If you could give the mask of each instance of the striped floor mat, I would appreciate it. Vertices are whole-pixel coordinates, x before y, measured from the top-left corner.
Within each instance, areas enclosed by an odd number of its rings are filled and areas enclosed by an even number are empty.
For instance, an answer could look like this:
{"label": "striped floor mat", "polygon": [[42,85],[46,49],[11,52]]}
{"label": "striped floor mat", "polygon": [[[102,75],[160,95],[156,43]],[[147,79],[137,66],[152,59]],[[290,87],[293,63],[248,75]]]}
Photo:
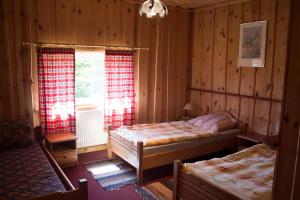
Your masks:
{"label": "striped floor mat", "polygon": [[110,191],[120,189],[120,188],[130,184],[135,184],[136,182],[136,176],[135,169],[131,166],[125,162],[120,159],[114,159],[116,160],[111,160],[97,161],[90,163],[86,163],[85,166],[87,169],[104,189]]}

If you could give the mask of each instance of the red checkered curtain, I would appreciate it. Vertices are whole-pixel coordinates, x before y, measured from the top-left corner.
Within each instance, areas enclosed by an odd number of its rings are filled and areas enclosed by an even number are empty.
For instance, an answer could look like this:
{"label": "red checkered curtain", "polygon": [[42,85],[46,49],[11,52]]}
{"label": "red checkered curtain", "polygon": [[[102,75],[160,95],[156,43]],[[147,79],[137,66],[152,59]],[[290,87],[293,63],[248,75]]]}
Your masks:
{"label": "red checkered curtain", "polygon": [[131,125],[134,123],[135,115],[135,102],[134,79],[133,51],[110,51],[106,51],[105,60],[105,68],[106,82],[105,103],[104,126],[106,130],[110,126],[114,129],[119,127],[123,125]]}
{"label": "red checkered curtain", "polygon": [[75,133],[75,62],[75,49],[50,48],[37,48],[38,62],[38,72],[39,94],[40,117],[42,134],[51,134],[67,132],[71,132]]}

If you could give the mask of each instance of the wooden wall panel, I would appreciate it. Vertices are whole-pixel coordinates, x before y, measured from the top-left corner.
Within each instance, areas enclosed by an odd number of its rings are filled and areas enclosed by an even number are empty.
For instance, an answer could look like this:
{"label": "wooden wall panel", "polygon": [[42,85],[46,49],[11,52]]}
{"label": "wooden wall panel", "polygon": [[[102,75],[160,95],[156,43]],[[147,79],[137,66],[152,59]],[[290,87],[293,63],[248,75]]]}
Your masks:
{"label": "wooden wall panel", "polygon": [[[191,98],[194,103],[198,99],[195,113],[205,113],[221,109],[225,109],[231,112],[238,118],[248,124],[248,131],[268,135],[266,134],[274,135],[279,133],[279,122],[281,110],[281,103],[256,99],[256,97],[270,98],[282,100],[283,80],[285,68],[288,25],[288,3],[274,0],[252,0],[250,1],[199,10],[194,13],[193,34],[193,41],[192,78],[191,82],[192,92]],[[260,68],[238,67],[239,29],[241,23],[253,22],[260,20],[267,20],[268,25],[267,32],[266,59],[265,68]],[[208,33],[214,33],[214,38],[212,43],[210,38],[204,37]],[[212,44],[213,54],[211,57],[208,47]],[[212,24],[208,26],[210,18],[214,19]],[[252,99],[247,98],[243,95],[251,96]],[[225,94],[230,93],[236,95],[234,96]],[[210,90],[220,93],[211,93]],[[209,84],[212,79],[212,85]],[[200,91],[204,89],[209,91]],[[211,17],[208,13],[212,13]]]}
{"label": "wooden wall panel", "polygon": [[109,22],[110,26],[109,43],[111,45],[123,45],[123,41],[124,27],[123,29],[124,23],[124,19],[122,9],[123,7],[122,3],[124,3],[120,0],[117,0],[113,1],[109,1],[109,15],[108,15],[110,20]]}
{"label": "wooden wall panel", "polygon": [[226,96],[224,95],[217,94],[213,94],[212,105],[212,112],[215,112],[219,110],[225,110],[226,108]]}
{"label": "wooden wall panel", "polygon": [[[226,85],[224,85],[226,92],[237,93],[239,92],[240,88],[240,81],[241,73],[240,68],[237,67],[238,48],[239,44],[239,25],[242,21],[242,4],[234,4],[236,5],[231,5],[229,6],[228,21],[228,29],[227,52],[227,58],[226,81]],[[238,118],[239,116],[239,107],[240,107],[239,103],[240,103],[238,98],[236,97],[227,97],[226,95],[226,110],[230,111],[234,116]]]}
{"label": "wooden wall panel", "polygon": [[191,104],[193,105],[192,116],[197,116],[203,113],[201,109],[201,105],[200,96],[202,94],[196,91],[192,91],[191,94]]}
{"label": "wooden wall panel", "polygon": [[124,46],[134,46],[135,44],[134,42],[136,37],[135,32],[136,20],[137,12],[136,14],[137,8],[138,8],[136,4],[132,4],[128,3],[124,5],[124,9],[123,10],[124,16],[123,16],[125,20],[124,21],[124,43],[123,41]]}
{"label": "wooden wall panel", "polygon": [[168,16],[170,17],[170,22],[168,31],[169,37],[169,56],[168,54],[169,60],[169,66],[172,66],[172,68],[169,67],[167,75],[168,79],[167,86],[167,108],[168,108],[166,117],[167,121],[171,121],[172,120],[172,116],[175,116],[177,108],[178,91],[171,89],[177,84],[178,78],[178,72],[179,62],[178,64],[179,52],[179,51],[175,50],[180,48],[179,44],[176,40],[176,37],[179,31],[178,26],[179,16],[170,14],[172,15]]}
{"label": "wooden wall panel", "polygon": [[229,10],[228,33],[228,38],[227,63],[226,84],[227,82],[226,88],[226,92],[237,93],[239,92],[240,82],[240,68],[237,68],[238,49],[239,45],[239,24],[242,23],[242,4],[237,4],[229,6]]}
{"label": "wooden wall panel", "polygon": [[[61,43],[65,42],[66,43],[70,43],[75,40],[74,39],[75,35],[75,31],[74,30],[70,30],[70,27],[75,27],[73,26],[69,26],[73,17],[70,15],[74,15],[73,11],[74,5],[71,0],[56,0],[55,3],[55,16],[55,30],[56,42]],[[96,9],[96,7],[99,8],[95,5],[94,5]],[[92,34],[91,39],[93,36]]]}
{"label": "wooden wall panel", "polygon": [[[5,43],[6,43],[7,50],[3,52],[7,57],[8,64],[9,70],[8,68],[9,84],[9,89],[10,107],[11,111],[12,109],[11,117],[17,117],[17,113],[23,117],[24,117],[23,109],[20,108],[21,105],[25,105],[19,101],[18,101],[21,88],[18,91],[18,87],[22,81],[17,73],[18,73],[17,63],[16,58],[16,51],[18,51],[15,46],[16,33],[14,30],[15,16],[15,12],[17,12],[15,9],[15,2],[13,1],[6,1],[8,2],[3,2],[4,14],[4,23],[5,29],[2,30],[4,30],[6,35],[6,39]],[[14,77],[14,81],[11,77],[12,76],[16,76]]]}
{"label": "wooden wall panel", "polygon": [[[36,4],[35,8],[37,9],[37,25],[38,41],[41,42],[54,42],[56,41],[52,41],[50,37],[51,33],[50,26],[50,17],[49,19],[50,14],[49,4],[49,0],[44,0],[46,1],[37,1],[35,2]],[[80,21],[77,22],[80,24]],[[79,29],[82,30],[84,29]]]}
{"label": "wooden wall panel", "polygon": [[253,118],[254,104],[254,100],[245,98],[241,98],[240,101],[241,109],[240,107],[239,115],[239,119],[247,124],[247,131],[251,132],[252,131],[253,123]]}
{"label": "wooden wall panel", "polygon": [[202,41],[203,29],[203,12],[195,12],[193,18],[193,42],[192,61],[192,75],[191,86],[195,88],[200,88],[200,82],[201,84],[200,78],[201,80],[200,74],[201,76],[200,70],[201,68],[199,67],[201,62],[201,54],[200,49],[203,45],[202,46],[203,39]]}
{"label": "wooden wall panel", "polygon": [[[214,41],[213,65],[212,86],[212,90],[217,91],[225,92],[226,84],[226,74],[227,52],[227,45],[228,23],[228,7],[219,7],[221,8],[216,8],[215,13],[215,18]],[[224,110],[226,105],[226,97],[223,95],[213,94],[212,107],[212,111],[220,110]]]}
{"label": "wooden wall panel", "polygon": [[[257,70],[252,68],[246,67],[242,67],[241,69],[240,67],[241,73],[240,88],[239,93],[245,95],[250,95],[250,96],[254,95],[255,79],[256,71]],[[253,0],[243,4],[242,9],[243,7],[242,13],[243,11],[243,23],[253,22],[254,21],[258,21],[259,17],[259,11],[260,7],[259,2],[258,0]]]}
{"label": "wooden wall panel", "polygon": [[[186,100],[181,100],[187,98],[185,97],[186,89],[181,84],[185,85],[187,88],[187,81],[181,76],[186,76],[188,68],[189,59],[187,59],[189,45],[183,45],[183,43],[189,43],[188,38],[190,28],[189,27],[189,22],[191,19],[190,14],[185,12],[181,12],[176,14],[177,13],[170,14],[169,18],[168,29],[167,34],[168,32],[168,64],[166,72],[167,79],[165,83],[167,98],[166,104],[162,104],[165,105],[167,110],[163,112],[165,116],[161,117],[167,121],[172,121],[179,117],[183,110],[183,106],[186,102]],[[177,41],[178,37],[181,38],[181,41]],[[178,88],[175,91],[174,88]]]}
{"label": "wooden wall panel", "polygon": [[283,92],[284,78],[286,62],[287,46],[288,43],[287,40],[289,25],[290,1],[286,0],[288,1],[279,0],[277,4],[276,26],[275,32],[275,36],[276,40],[275,39],[274,55],[274,59],[273,80],[274,80],[273,85],[272,97],[277,99],[281,99]]}
{"label": "wooden wall panel", "polygon": [[228,22],[228,7],[223,7],[219,8],[216,8],[215,15],[215,20],[214,39],[214,43],[213,64],[213,82],[212,89],[215,91],[220,91],[225,92],[226,80],[226,72],[227,50],[227,44]]}
{"label": "wooden wall panel", "polygon": [[[140,123],[146,123],[147,121],[148,106],[147,108],[148,101],[147,103],[148,91],[148,52],[143,51],[139,50],[138,53],[139,57],[137,70],[138,74],[138,79],[136,79],[136,84],[134,85],[138,86],[138,90],[136,91],[137,95],[137,120]],[[138,34],[137,32],[138,39],[138,43],[137,41],[138,46],[149,46],[150,40],[149,42],[150,26],[150,21],[145,18],[138,18]]]}
{"label": "wooden wall panel", "polygon": [[226,110],[228,111],[234,115],[236,117],[234,118],[239,118],[240,104],[240,98],[231,96],[229,96],[227,97]]}
{"label": "wooden wall panel", "polygon": [[202,34],[203,40],[202,38],[203,44],[200,50],[200,56],[201,66],[208,66],[206,67],[200,67],[200,88],[210,90],[212,87],[212,74],[213,64],[212,66],[213,61],[214,41],[214,9],[211,9],[203,11],[203,36]]}
{"label": "wooden wall panel", "polygon": [[150,34],[149,37],[149,42],[150,40],[149,46],[150,50],[149,51],[148,70],[148,98],[147,103],[148,101],[147,107],[148,105],[147,114],[147,121],[149,121],[153,122],[154,120],[154,103],[155,87],[154,89],[155,83],[155,73],[157,57],[156,48],[157,50],[157,42],[153,42],[158,40],[157,30],[158,26],[157,25],[157,19],[155,18],[156,19],[151,19],[150,22],[149,32],[152,33],[157,33],[155,34]]}
{"label": "wooden wall panel", "polygon": [[[200,66],[208,66],[206,67],[200,67],[200,88],[203,89],[211,90],[212,88],[213,75],[214,43],[214,32],[215,10],[213,9],[210,9],[203,11],[203,31],[202,38],[203,44],[200,49],[200,62]],[[205,113],[207,113],[211,112],[212,106],[212,94],[207,93],[203,93],[200,95],[201,107],[201,111]]]}
{"label": "wooden wall panel", "polygon": [[[190,87],[190,75],[189,71],[191,68],[190,64],[191,62],[191,24],[192,18],[191,20],[190,14],[182,12],[180,16],[180,28],[179,28],[182,40],[180,42],[180,55],[179,59],[178,78],[178,83],[177,81],[178,89],[178,100],[177,111],[176,116],[182,116],[184,115],[184,111],[183,109],[185,105],[189,100],[188,99],[189,94],[186,89],[189,85]],[[187,23],[184,22],[189,22]],[[185,30],[190,30],[188,31]]]}
{"label": "wooden wall panel", "polygon": [[[164,59],[168,57],[168,35],[166,34],[158,34],[158,42],[156,50],[157,50],[156,55],[157,53],[157,60],[155,68],[155,84],[154,88],[155,92],[154,101],[154,122],[158,122],[162,121],[163,108],[162,104],[163,96],[163,88],[164,70],[168,65],[168,59]],[[158,19],[157,30],[159,33],[168,31],[168,22],[169,18]]]}
{"label": "wooden wall panel", "polygon": [[[92,1],[91,4],[91,18],[88,23],[89,25],[88,29],[89,33],[89,43],[94,44],[92,43],[103,44],[107,44],[107,43],[109,39],[107,32],[109,29],[109,22],[110,18],[105,16],[109,16],[110,11],[109,7],[108,0],[104,0],[100,1]],[[103,19],[101,20],[98,19]]]}
{"label": "wooden wall panel", "polygon": [[[266,101],[258,100],[255,101],[255,106],[252,131],[254,132],[264,134],[262,133],[269,134],[268,132],[269,118],[270,118],[269,111],[270,102]],[[276,122],[279,124],[280,121]]]}
{"label": "wooden wall panel", "polygon": [[256,96],[265,97],[269,97],[271,96],[272,86],[272,80],[273,76],[272,75],[274,63],[273,64],[274,50],[275,30],[276,8],[276,1],[274,0],[263,0],[265,1],[261,1],[260,16],[260,20],[267,20],[267,39],[268,37],[266,44],[266,58],[264,70],[258,70],[256,71],[255,94]]}
{"label": "wooden wall panel", "polygon": [[168,16],[163,19],[156,18],[150,19],[138,15],[138,4],[122,0],[85,0],[46,0],[42,1],[30,0],[1,0],[1,17],[0,22],[1,30],[0,37],[1,55],[0,60],[1,68],[0,119],[26,119],[32,123],[34,117],[35,124],[38,124],[38,113],[37,74],[35,49],[23,48],[22,41],[96,45],[125,46],[131,47],[136,46],[149,47],[149,51],[140,50],[135,52],[135,67],[137,110],[137,123],[171,120],[178,118],[182,113],[183,107],[187,100],[186,91],[188,84],[187,77],[190,60],[189,54],[191,13],[189,11],[177,8],[169,7],[170,12]]}

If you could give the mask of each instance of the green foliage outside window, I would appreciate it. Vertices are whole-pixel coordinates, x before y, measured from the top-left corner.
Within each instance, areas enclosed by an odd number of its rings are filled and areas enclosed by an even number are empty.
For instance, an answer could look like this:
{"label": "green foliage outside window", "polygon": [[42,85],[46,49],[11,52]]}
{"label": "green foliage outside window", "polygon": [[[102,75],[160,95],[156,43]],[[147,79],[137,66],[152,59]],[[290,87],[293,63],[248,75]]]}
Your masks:
{"label": "green foliage outside window", "polygon": [[76,98],[88,97],[89,96],[89,92],[88,89],[90,85],[89,80],[85,77],[88,77],[91,72],[91,66],[88,64],[83,62],[79,62],[77,63],[76,64]]}
{"label": "green foliage outside window", "polygon": [[88,53],[83,53],[77,52],[77,57],[75,57],[76,61],[75,84],[75,91],[76,101],[80,103],[86,103],[88,104],[93,103],[102,104],[104,97],[104,85],[105,81],[104,68],[104,55],[96,52]]}

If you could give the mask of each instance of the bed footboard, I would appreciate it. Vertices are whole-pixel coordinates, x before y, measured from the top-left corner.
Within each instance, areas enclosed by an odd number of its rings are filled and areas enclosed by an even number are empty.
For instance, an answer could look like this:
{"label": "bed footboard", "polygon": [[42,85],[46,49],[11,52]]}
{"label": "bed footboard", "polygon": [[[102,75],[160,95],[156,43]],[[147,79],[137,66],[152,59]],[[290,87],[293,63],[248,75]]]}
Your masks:
{"label": "bed footboard", "polygon": [[222,188],[212,184],[204,179],[197,177],[185,172],[182,167],[182,163],[180,160],[176,160],[175,162],[174,160],[174,170],[173,175],[174,179],[173,194],[173,200],[185,199],[192,200],[239,200],[240,198],[231,193],[230,193]]}
{"label": "bed footboard", "polygon": [[143,150],[143,142],[137,142],[137,145],[135,145],[122,138],[121,138],[114,134],[112,134],[111,128],[109,128],[108,133],[108,139],[107,143],[108,143],[107,153],[108,159],[112,159],[114,153],[130,164],[134,167],[136,168],[137,182],[139,185],[142,184],[143,178],[144,155]]}
{"label": "bed footboard", "polygon": [[142,185],[143,175],[143,170],[149,169],[173,163],[177,159],[181,159],[183,160],[220,151],[226,149],[233,149],[237,148],[238,144],[238,140],[236,137],[208,143],[197,146],[186,147],[181,149],[175,149],[163,152],[157,152],[149,154],[144,152],[143,142],[137,142],[136,145],[122,137],[116,134],[109,128],[108,135],[108,146],[107,153],[110,160],[112,157],[114,153],[137,169],[137,183]]}

